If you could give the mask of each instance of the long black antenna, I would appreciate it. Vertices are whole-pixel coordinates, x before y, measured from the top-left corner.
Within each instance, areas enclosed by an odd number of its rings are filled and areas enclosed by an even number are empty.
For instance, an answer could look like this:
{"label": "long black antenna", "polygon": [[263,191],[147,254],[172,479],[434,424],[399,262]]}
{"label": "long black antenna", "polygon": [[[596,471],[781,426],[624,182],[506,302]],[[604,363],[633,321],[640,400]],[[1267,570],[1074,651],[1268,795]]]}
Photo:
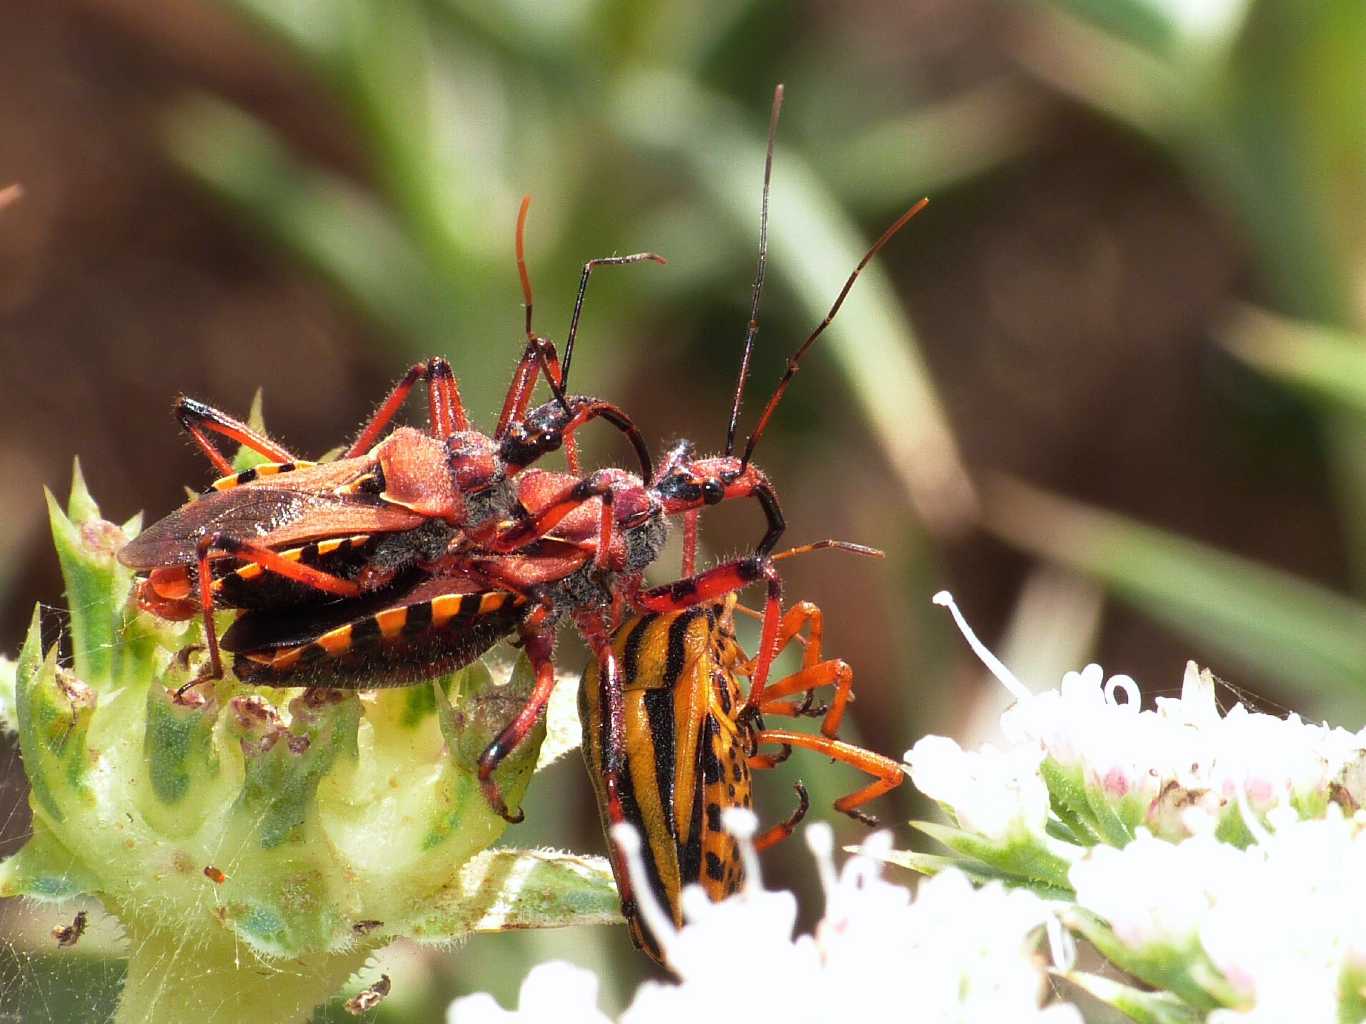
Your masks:
{"label": "long black antenna", "polygon": [[878,239],[864,255],[846,281],[829,311],[821,322],[789,359],[787,367],[748,441],[742,460],[742,469],[748,466],[757,445],[792,379],[800,368],[800,361],[833,320],[863,269],[896,233],[928,204],[928,198],[922,198],[901,215]]}
{"label": "long black antenna", "polygon": [[775,88],[770,117],[763,182],[760,229],[760,240],[756,273],[752,289],[752,304],[733,404],[728,426],[725,454],[730,457],[734,452],[737,428],[744,390],[749,373],[753,348],[758,328],[758,313],[766,271],[767,251],[767,229],[770,186],[776,130],[783,99],[784,87],[780,82]]}

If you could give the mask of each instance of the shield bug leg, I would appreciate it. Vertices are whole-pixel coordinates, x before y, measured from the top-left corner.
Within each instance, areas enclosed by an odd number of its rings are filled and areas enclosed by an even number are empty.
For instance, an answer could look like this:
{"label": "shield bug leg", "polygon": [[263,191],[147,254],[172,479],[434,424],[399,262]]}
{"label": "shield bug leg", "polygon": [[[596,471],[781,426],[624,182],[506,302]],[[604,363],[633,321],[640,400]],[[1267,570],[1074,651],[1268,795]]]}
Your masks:
{"label": "shield bug leg", "polygon": [[812,750],[858,769],[874,777],[872,782],[834,802],[835,809],[867,825],[875,826],[878,820],[858,809],[864,804],[896,788],[904,779],[904,772],[897,763],[889,758],[841,740],[784,729],[764,729],[758,734],[757,743],[799,747]]}
{"label": "shield bug leg", "polygon": [[785,820],[769,828],[754,839],[754,845],[757,853],[769,849],[790,837],[809,811],[810,803],[808,791],[799,779],[793,787],[798,797],[798,805]]}
{"label": "shield bug leg", "polygon": [[178,396],[174,410],[179,422],[218,471],[226,476],[235,473],[230,460],[221,452],[210,437],[211,433],[227,438],[254,451],[274,463],[292,463],[298,461],[287,449],[254,430],[244,423],[213,407],[186,396]]}

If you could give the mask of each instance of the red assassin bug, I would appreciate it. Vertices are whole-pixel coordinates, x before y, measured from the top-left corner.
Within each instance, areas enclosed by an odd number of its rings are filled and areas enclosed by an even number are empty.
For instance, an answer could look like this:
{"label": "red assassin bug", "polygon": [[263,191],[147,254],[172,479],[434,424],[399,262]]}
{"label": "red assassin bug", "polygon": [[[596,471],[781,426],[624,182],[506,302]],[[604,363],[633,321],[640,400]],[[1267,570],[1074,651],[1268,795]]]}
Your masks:
{"label": "red assassin bug", "polygon": [[[499,527],[505,549],[492,551],[473,542],[459,545],[429,567],[430,575],[412,589],[378,595],[364,603],[340,602],[321,619],[307,612],[286,616],[246,612],[224,638],[240,677],[259,684],[348,686],[399,685],[420,681],[474,658],[503,632],[517,631],[534,667],[537,684],[524,707],[480,757],[480,776],[493,806],[503,808],[490,778],[500,761],[531,731],[553,687],[553,627],[570,614],[587,642],[609,687],[619,678],[609,635],[623,602],[642,612],[670,613],[710,602],[762,579],[768,583],[768,596],[753,699],[759,700],[780,629],[780,582],[767,556],[786,526],[774,490],[750,459],[802,358],[831,322],[865,265],[925,203],[917,203],[884,232],[854,269],[824,320],[797,350],[747,443],[743,458],[734,457],[734,428],[757,325],[757,302],[765,264],[766,215],[774,132],[782,90],[778,87],[770,126],[758,276],[726,456],[696,459],[689,441],[676,445],[647,483],[622,469],[603,469],[582,478],[530,470],[518,481],[518,519]],[[759,500],[769,525],[754,554],[648,591],[641,588],[641,573],[662,548],[668,518],[741,496]],[[695,560],[695,531],[685,538],[684,568],[690,574]],[[608,763],[603,774],[610,779],[615,767]]]}
{"label": "red assassin bug", "polygon": [[[531,330],[532,302],[524,255],[524,231],[529,196],[518,211],[516,255],[526,301],[526,346],[515,371],[493,436],[471,429],[449,363],[439,356],[413,366],[363,427],[354,443],[335,461],[319,465],[299,460],[276,442],[214,408],[182,396],[176,403],[177,417],[210,461],[226,475],[194,500],[151,526],[119,552],[122,563],[148,575],[137,591],[141,605],[166,618],[204,617],[208,662],[195,682],[223,675],[213,613],[214,604],[273,609],[371,594],[445,553],[455,539],[475,538],[495,552],[513,549],[496,528],[516,508],[515,476],[543,455],[564,446],[572,469],[579,471],[575,430],[592,419],[604,419],[625,433],[646,473],[651,464],[648,448],[628,416],[612,404],[589,396],[565,394],[568,364],[591,271],[599,266],[663,260],[652,252],[590,260],[583,266],[562,371],[552,343]],[[378,440],[419,380],[428,386],[429,432],[403,427]],[[272,461],[237,474],[210,435],[233,440]],[[547,405],[527,412],[538,371],[545,373],[556,399]],[[214,565],[227,561],[242,568],[225,579],[215,579]]]}
{"label": "red assassin bug", "polygon": [[[737,596],[734,591],[720,600],[669,613],[649,613],[627,620],[614,635],[613,650],[623,669],[620,691],[606,685],[593,662],[585,672],[579,694],[584,754],[606,834],[619,822],[630,822],[642,835],[646,876],[660,904],[682,925],[681,895],[685,886],[699,883],[714,901],[738,891],[744,879],[738,846],[721,823],[726,808],[751,806],[751,769],[775,767],[798,744],[869,772],[874,781],[835,802],[836,808],[869,824],[875,823],[858,808],[899,785],[905,774],[894,761],[835,738],[852,688],[853,672],[844,661],[822,656],[823,614],[813,603],[801,602],[782,615],[778,650],[798,640],[804,646],[801,670],[763,687],[761,658],[749,659],[737,643],[733,622]],[[641,916],[622,857],[614,851],[612,861],[631,937],[638,948],[662,963],[662,950]],[[765,727],[762,715],[807,715],[813,690],[830,684],[836,688],[819,735]],[[756,848],[763,850],[790,836],[809,806],[805,790],[798,781],[799,804],[794,813],[756,838]],[[826,540],[769,558],[770,562],[828,546],[879,556],[881,551]],[[741,692],[740,675],[756,680],[747,698]],[[778,753],[758,753],[765,744],[779,747]],[[803,704],[790,699],[805,692]]]}

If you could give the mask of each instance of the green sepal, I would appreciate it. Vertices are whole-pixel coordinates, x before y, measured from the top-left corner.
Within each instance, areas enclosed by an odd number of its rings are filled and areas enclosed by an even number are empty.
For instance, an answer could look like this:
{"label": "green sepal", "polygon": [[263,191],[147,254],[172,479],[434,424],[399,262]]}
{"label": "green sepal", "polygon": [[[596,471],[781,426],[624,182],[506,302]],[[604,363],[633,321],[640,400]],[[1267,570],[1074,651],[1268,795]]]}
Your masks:
{"label": "green sepal", "polygon": [[64,820],[73,803],[87,806],[94,801],[87,784],[90,761],[86,741],[95,706],[95,693],[68,672],[58,667],[55,643],[40,661],[36,656],[41,634],[37,609],[20,657],[16,677],[16,701],[20,747],[31,789],[29,801],[35,812],[49,815],[56,823]]}
{"label": "green sepal", "polygon": [[1050,758],[1046,757],[1040,762],[1039,773],[1049,793],[1051,810],[1071,833],[1085,845],[1090,846],[1110,841],[1104,838],[1094,822],[1086,785],[1079,767],[1067,768]]}
{"label": "green sepal", "polygon": [[187,681],[180,676],[189,674],[181,670],[167,680],[169,685],[151,685],[147,693],[143,749],[147,771],[136,796],[141,815],[154,830],[168,837],[177,838],[194,835],[207,819],[220,813],[221,801],[232,800],[233,792],[225,786],[218,801],[208,789],[221,775],[222,769],[214,734],[219,705],[211,699],[203,704],[181,703],[173,699],[175,686]]}
{"label": "green sepal", "polygon": [[1040,838],[1022,831],[1001,841],[988,840],[979,835],[952,826],[922,821],[912,821],[911,825],[963,856],[976,860],[1019,883],[1033,886],[1039,884],[1066,894],[1073,892],[1067,877],[1071,862],[1042,846]]}
{"label": "green sepal", "polygon": [[610,867],[604,858],[541,850],[496,849],[482,851],[464,864],[454,880],[435,895],[417,914],[402,923],[401,933],[430,943],[455,940],[474,932],[581,925],[619,924],[621,920],[619,897]]}
{"label": "green sepal", "polygon": [[[232,460],[233,471],[240,473],[270,461],[266,456],[245,445],[240,445]],[[263,389],[258,387],[254,395],[246,422],[248,427],[262,435],[266,434],[263,413]]]}
{"label": "green sepal", "polygon": [[20,896],[38,900],[55,902],[96,893],[99,889],[99,880],[83,863],[78,856],[66,848],[53,834],[50,828],[42,818],[35,816],[30,834],[22,848],[0,864],[0,897]]}
{"label": "green sepal", "polygon": [[252,831],[261,848],[269,850],[287,843],[302,843],[305,838],[304,832],[320,781],[340,756],[354,761],[357,755],[357,729],[362,712],[356,693],[313,689],[291,701],[292,721],[288,728],[263,710],[265,703],[242,697],[232,699],[233,731],[239,735],[246,771],[242,792],[232,812],[239,824]]}
{"label": "green sepal", "polygon": [[1086,992],[1101,1002],[1122,1013],[1137,1024],[1199,1024],[1205,1016],[1170,993],[1142,990],[1107,977],[1085,972],[1068,972],[1057,972],[1056,976],[1062,978]]}
{"label": "green sepal", "polygon": [[50,491],[45,491],[51,529],[65,584],[70,621],[70,637],[75,673],[87,684],[103,690],[120,677],[120,661],[126,648],[122,634],[124,610],[132,583],[132,572],[118,563],[116,553],[128,537],[121,528],[100,518],[98,507],[90,496],[76,462],[68,513],[63,511]]}
{"label": "green sepal", "polygon": [[1071,929],[1080,933],[1111,963],[1154,988],[1169,991],[1185,1003],[1199,1011],[1227,1008],[1246,1009],[1246,1003],[1212,963],[1195,937],[1180,946],[1159,942],[1136,949],[1122,942],[1102,919],[1087,911],[1073,907],[1063,915],[1064,923]]}

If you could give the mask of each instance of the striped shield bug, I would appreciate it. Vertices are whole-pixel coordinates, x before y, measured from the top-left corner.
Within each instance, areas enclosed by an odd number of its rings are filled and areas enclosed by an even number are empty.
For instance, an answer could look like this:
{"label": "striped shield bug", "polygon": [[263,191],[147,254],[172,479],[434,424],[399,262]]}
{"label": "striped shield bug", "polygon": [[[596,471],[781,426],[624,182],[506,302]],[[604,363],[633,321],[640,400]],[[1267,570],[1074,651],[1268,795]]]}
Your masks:
{"label": "striped shield bug", "polygon": [[[751,806],[751,770],[776,766],[798,745],[867,771],[874,781],[835,802],[836,808],[871,825],[861,806],[901,784],[903,770],[890,759],[837,739],[837,732],[852,691],[853,673],[845,661],[823,657],[823,615],[815,605],[803,601],[783,612],[771,601],[764,615],[766,642],[753,659],[737,643],[734,626],[737,591],[721,597],[671,611],[646,613],[627,620],[612,637],[612,659],[620,676],[613,681],[592,661],[582,679],[579,697],[584,754],[605,832],[624,821],[641,832],[646,873],[655,898],[682,925],[681,896],[685,885],[698,884],[715,901],[737,892],[743,881],[743,864],[734,838],[721,827],[724,809]],[[614,849],[612,860],[632,941],[649,956],[662,962],[660,948],[639,914],[624,862]],[[818,734],[766,727],[763,716],[811,714],[811,693],[828,685],[835,689]],[[808,808],[805,790],[798,781],[799,806],[794,813],[756,838],[761,851],[788,837]],[[794,641],[803,644],[801,669],[773,682],[765,681],[773,658]],[[770,580],[773,561],[826,546],[879,555],[870,548],[828,541],[797,548],[765,560]],[[748,695],[739,683],[742,676],[751,678]]]}

